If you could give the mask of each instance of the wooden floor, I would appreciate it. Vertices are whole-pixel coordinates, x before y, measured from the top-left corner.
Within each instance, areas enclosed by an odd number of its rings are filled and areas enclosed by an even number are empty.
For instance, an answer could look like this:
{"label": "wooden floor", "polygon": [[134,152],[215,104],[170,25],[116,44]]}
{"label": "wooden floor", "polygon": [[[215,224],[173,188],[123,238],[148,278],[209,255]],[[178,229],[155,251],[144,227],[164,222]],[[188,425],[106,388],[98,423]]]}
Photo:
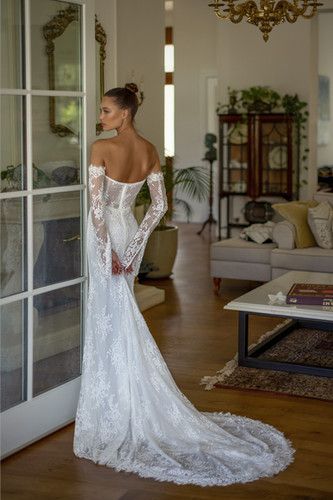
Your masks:
{"label": "wooden floor", "polygon": [[[332,405],[327,402],[306,398],[270,394],[262,392],[215,389],[206,392],[198,383],[203,375],[211,375],[236,353],[237,345],[237,317],[235,312],[223,310],[223,304],[252,288],[254,284],[228,280],[223,283],[221,297],[216,297],[212,290],[212,281],[209,275],[209,238],[207,226],[201,237],[195,233],[202,225],[193,224],[179,224],[179,247],[173,274],[169,279],[148,282],[166,289],[166,302],[144,312],[145,319],[179,387],[200,411],[225,411],[261,420],[275,426],[285,433],[296,449],[295,461],[284,471],[272,478],[258,480],[251,483],[221,487],[202,487],[191,485],[180,485],[141,478],[131,473],[117,473],[111,469],[74,456],[72,446],[74,424],[70,425],[4,460],[2,464],[2,499],[38,500],[42,499],[123,500],[237,499],[333,499]],[[254,331],[250,342],[276,324],[277,320],[257,317],[251,324]]]}

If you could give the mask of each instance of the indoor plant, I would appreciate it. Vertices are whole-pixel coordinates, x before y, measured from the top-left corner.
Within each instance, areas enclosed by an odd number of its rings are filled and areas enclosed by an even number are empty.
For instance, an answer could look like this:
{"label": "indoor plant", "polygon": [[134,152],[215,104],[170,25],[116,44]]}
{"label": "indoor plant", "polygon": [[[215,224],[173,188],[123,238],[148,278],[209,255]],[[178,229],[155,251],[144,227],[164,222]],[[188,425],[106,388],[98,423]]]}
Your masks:
{"label": "indoor plant", "polygon": [[[164,175],[165,186],[167,195],[174,191],[174,196],[172,200],[172,208],[170,205],[166,213],[159,222],[155,229],[150,236],[147,243],[144,255],[144,260],[153,264],[156,269],[148,273],[146,277],[153,278],[158,278],[167,277],[171,275],[177,251],[178,237],[178,227],[167,223],[167,219],[171,219],[177,207],[185,211],[188,222],[192,214],[192,209],[190,204],[185,200],[178,197],[178,191],[184,192],[190,198],[200,201],[206,199],[209,193],[209,172],[205,167],[199,166],[192,166],[181,169],[170,170],[166,165],[162,165],[161,168]],[[139,218],[142,220],[151,202],[148,185],[145,182],[136,199],[136,207],[137,215],[141,211]]]}

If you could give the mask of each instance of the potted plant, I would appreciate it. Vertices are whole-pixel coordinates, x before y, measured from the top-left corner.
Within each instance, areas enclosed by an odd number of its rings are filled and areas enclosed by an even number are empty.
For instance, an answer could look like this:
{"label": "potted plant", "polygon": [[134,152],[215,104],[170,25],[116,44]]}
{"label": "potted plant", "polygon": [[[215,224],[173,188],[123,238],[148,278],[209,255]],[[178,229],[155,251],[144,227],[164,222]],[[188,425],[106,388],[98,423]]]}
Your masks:
{"label": "potted plant", "polygon": [[[161,168],[164,175],[165,186],[167,195],[174,190],[175,194],[172,201],[172,207],[169,206],[168,210],[150,236],[147,243],[143,259],[146,262],[150,262],[154,266],[153,270],[145,275],[149,278],[162,278],[171,276],[177,251],[178,239],[178,227],[167,222],[179,208],[185,211],[188,223],[193,212],[190,204],[185,200],[178,197],[178,191],[184,192],[190,198],[200,201],[206,199],[209,193],[209,171],[205,167],[197,166],[192,166],[181,169],[170,170],[166,165],[162,165]],[[148,185],[145,182],[136,199],[136,211],[138,222],[141,222],[151,202]]]}

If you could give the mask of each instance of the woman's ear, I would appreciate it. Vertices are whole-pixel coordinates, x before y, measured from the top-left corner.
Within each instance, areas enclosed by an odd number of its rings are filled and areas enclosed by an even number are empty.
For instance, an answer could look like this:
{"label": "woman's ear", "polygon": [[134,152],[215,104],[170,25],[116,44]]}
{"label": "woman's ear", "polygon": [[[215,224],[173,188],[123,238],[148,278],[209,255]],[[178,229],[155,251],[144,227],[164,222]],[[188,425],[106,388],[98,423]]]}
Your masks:
{"label": "woman's ear", "polygon": [[126,120],[130,118],[130,110],[127,108],[125,108],[122,112],[123,119],[127,119]]}

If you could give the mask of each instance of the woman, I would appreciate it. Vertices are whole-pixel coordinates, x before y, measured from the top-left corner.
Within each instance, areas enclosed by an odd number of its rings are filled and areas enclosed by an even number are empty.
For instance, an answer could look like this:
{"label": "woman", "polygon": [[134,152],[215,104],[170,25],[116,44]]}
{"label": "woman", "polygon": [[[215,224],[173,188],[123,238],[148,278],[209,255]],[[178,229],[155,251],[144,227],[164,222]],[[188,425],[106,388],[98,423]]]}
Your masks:
{"label": "woman", "polygon": [[[122,88],[110,89],[103,97],[101,105],[101,119],[104,130],[116,129],[118,134],[115,138],[97,141],[93,144],[89,172],[90,206],[87,231],[87,248],[89,272],[89,285],[80,396],[76,416],[74,439],[74,452],[76,456],[120,470],[134,472],[141,476],[182,484],[190,483],[205,486],[248,482],[266,476],[271,476],[286,468],[293,459],[294,449],[282,433],[271,426],[256,420],[220,412],[199,412],[178,388],[152,336],[135,300],[133,288],[148,237],[168,208],[163,176],[155,147],[136,132],[133,121],[138,105],[136,84],[129,84]],[[142,222],[138,225],[132,211],[136,196],[146,179],[150,190],[152,202]]]}

